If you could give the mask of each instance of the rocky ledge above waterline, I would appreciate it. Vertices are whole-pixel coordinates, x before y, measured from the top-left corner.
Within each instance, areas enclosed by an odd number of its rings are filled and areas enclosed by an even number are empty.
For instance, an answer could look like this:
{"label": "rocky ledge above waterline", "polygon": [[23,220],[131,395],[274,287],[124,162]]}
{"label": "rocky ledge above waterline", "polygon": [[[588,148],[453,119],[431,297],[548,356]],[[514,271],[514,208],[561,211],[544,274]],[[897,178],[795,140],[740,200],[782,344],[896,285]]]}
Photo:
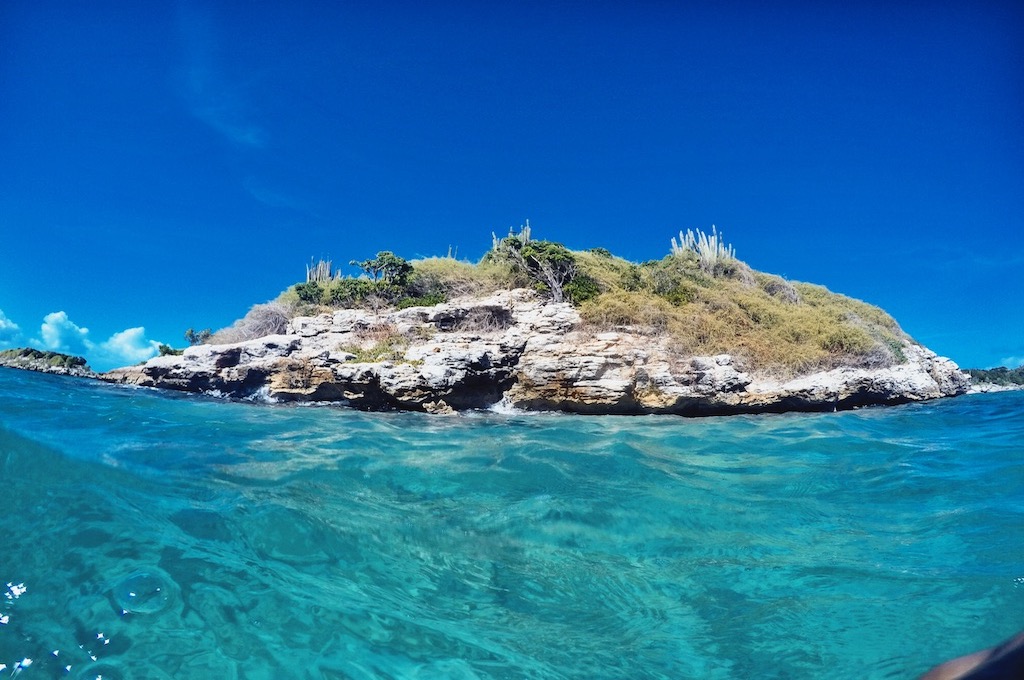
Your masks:
{"label": "rocky ledge above waterline", "polygon": [[698,415],[846,409],[860,406],[903,403],[964,394],[971,380],[951,361],[909,341],[901,348],[907,361],[894,367],[872,369],[842,367],[780,381],[740,370],[729,354],[707,357],[674,355],[661,338],[630,329],[599,333],[581,328],[579,315],[571,305],[545,302],[527,290],[501,291],[485,298],[379,313],[356,309],[291,320],[286,333],[228,345],[203,345],[187,348],[183,355],[155,357],[142,365],[115,370],[100,376],[109,382],[215,394],[239,398],[256,396],[281,401],[341,401],[358,408],[445,412],[489,407],[499,402],[525,410],[554,410],[594,414],[665,414]]}

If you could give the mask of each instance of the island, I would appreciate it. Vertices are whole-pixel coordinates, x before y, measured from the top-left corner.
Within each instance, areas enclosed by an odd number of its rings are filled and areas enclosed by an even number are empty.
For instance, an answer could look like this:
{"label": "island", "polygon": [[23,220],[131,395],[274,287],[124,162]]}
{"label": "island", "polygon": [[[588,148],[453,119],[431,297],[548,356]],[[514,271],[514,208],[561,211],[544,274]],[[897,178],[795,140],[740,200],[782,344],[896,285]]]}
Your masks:
{"label": "island", "polygon": [[0,366],[58,375],[63,375],[88,378],[98,378],[97,374],[90,369],[85,358],[58,352],[41,350],[33,348],[16,348],[0,350]]}
{"label": "island", "polygon": [[822,411],[927,400],[967,393],[971,380],[957,365],[915,342],[881,309],[812,284],[794,282],[754,270],[739,259],[716,230],[681,232],[664,259],[633,263],[600,248],[575,252],[556,242],[534,239],[528,224],[502,238],[492,234],[492,247],[478,264],[447,256],[408,261],[387,250],[356,264],[363,273],[346,277],[324,260],[306,266],[306,280],[291,286],[273,302],[256,305],[232,326],[212,334],[189,332],[193,345],[99,376],[113,383],[187,391],[241,399],[340,403],[366,410],[393,409],[441,413],[494,407],[593,414],[675,414],[687,416],[796,411]]}

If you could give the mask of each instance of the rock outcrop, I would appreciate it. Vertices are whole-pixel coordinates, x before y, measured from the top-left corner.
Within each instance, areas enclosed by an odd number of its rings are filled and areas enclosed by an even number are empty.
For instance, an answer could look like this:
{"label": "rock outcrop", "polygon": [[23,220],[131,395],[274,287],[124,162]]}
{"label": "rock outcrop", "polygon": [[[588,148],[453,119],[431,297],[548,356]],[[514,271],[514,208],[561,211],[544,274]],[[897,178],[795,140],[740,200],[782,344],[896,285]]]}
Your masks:
{"label": "rock outcrop", "polygon": [[664,340],[629,328],[601,334],[581,329],[579,315],[571,305],[546,303],[527,290],[501,291],[488,297],[377,314],[361,310],[343,310],[333,314],[293,318],[286,333],[230,345],[202,345],[186,349],[183,355],[156,357],[143,365],[111,371],[101,377],[111,382],[209,393],[240,398],[264,398],[281,401],[340,401],[364,409],[395,408],[439,413],[487,407],[499,402],[522,409],[615,414],[666,413],[692,415],[843,409],[875,404],[895,404],[963,394],[971,381],[954,363],[908,341],[903,348],[906,363],[880,369],[840,368],[780,381],[742,371],[730,355],[685,357],[672,354]]}

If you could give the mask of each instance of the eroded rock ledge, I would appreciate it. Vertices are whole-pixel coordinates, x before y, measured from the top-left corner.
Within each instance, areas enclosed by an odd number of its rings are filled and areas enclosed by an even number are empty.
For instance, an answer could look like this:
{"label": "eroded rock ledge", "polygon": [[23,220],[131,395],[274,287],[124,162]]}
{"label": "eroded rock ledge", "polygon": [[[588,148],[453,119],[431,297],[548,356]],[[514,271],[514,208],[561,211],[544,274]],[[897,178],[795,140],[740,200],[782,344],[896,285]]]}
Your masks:
{"label": "eroded rock ledge", "polygon": [[100,376],[110,382],[217,394],[239,398],[260,397],[282,401],[342,401],[361,409],[399,409],[440,412],[488,407],[498,402],[524,409],[600,414],[663,414],[698,415],[843,409],[866,405],[906,403],[966,393],[971,381],[953,362],[911,342],[902,347],[907,363],[884,369],[840,368],[781,381],[740,371],[730,355],[683,357],[672,354],[661,339],[629,330],[597,334],[579,329],[579,317],[572,305],[545,303],[527,290],[501,291],[485,298],[377,314],[361,310],[344,310],[331,314],[293,319],[286,333],[230,345],[204,345],[187,348],[182,356],[157,357],[140,366],[119,369]]}

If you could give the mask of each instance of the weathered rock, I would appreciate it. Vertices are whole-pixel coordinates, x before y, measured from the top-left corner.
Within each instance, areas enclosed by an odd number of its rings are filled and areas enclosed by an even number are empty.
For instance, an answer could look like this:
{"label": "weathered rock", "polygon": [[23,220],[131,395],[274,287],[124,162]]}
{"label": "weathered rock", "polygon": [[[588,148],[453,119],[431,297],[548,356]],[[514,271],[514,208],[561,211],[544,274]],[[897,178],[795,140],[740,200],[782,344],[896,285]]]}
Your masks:
{"label": "weathered rock", "polygon": [[291,320],[286,333],[237,344],[191,347],[181,356],[156,357],[142,366],[114,370],[103,377],[114,382],[245,397],[257,395],[284,401],[341,401],[363,409],[397,408],[439,413],[486,407],[499,401],[519,408],[594,413],[672,413],[690,415],[795,410],[832,410],[872,404],[900,403],[962,394],[971,382],[954,363],[910,342],[903,347],[906,363],[883,369],[839,368],[779,381],[742,372],[730,356],[676,357],[662,339],[637,332],[592,333],[579,330],[580,317],[572,305],[546,303],[528,290],[502,291],[485,298],[377,314],[356,309]]}

